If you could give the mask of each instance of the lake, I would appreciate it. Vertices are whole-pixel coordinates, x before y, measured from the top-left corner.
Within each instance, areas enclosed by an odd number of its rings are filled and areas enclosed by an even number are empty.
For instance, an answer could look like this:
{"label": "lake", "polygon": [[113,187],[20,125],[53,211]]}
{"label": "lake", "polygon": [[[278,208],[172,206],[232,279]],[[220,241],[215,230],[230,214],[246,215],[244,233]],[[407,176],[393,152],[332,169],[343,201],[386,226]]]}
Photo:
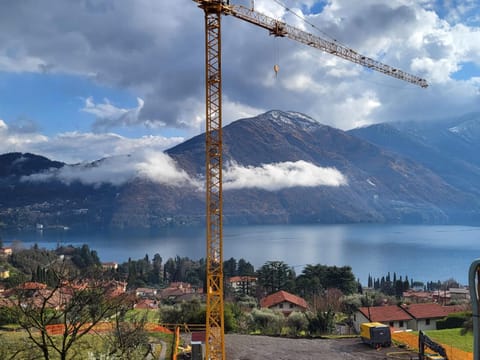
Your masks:
{"label": "lake", "polygon": [[[374,277],[384,276],[388,272],[419,281],[442,281],[453,278],[463,284],[468,284],[468,268],[473,260],[480,257],[480,227],[464,226],[445,226],[357,224],[353,225],[295,225],[249,226],[224,226],[224,260],[233,257],[237,259],[243,258],[252,263],[256,269],[269,260],[280,260],[294,267],[298,275],[306,264],[347,265],[351,266],[355,275],[365,286],[369,273]],[[185,256],[195,259],[205,257],[205,230],[201,228],[177,228],[148,233],[133,233],[119,232],[83,234],[72,231],[47,230],[30,233],[0,234],[6,246],[17,240],[21,241],[24,247],[29,247],[36,243],[41,247],[54,248],[58,245],[73,245],[78,246],[85,243],[97,251],[103,262],[109,261],[124,262],[130,257],[134,259],[142,258],[147,254],[151,257],[158,252],[165,261],[168,257]]]}

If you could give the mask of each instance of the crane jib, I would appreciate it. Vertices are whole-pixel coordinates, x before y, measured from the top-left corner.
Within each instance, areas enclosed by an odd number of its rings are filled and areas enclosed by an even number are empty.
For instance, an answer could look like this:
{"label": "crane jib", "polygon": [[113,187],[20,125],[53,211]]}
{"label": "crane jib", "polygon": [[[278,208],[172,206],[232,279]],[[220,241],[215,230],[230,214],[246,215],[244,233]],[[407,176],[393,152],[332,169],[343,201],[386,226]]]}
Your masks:
{"label": "crane jib", "polygon": [[426,80],[383,63],[361,54],[350,48],[341,45],[335,42],[327,40],[317,36],[253,10],[240,5],[223,6],[223,13],[246,21],[263,28],[269,31],[271,35],[282,37],[286,37],[323,51],[368,68],[385,74],[398,79],[406,81],[424,88],[429,87]]}

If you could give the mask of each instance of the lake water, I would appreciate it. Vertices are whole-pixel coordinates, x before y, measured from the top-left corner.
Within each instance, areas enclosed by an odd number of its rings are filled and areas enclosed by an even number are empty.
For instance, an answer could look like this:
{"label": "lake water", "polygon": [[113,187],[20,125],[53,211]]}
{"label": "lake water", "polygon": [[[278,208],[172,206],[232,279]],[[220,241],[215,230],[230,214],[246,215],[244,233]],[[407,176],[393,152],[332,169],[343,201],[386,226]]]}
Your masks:
{"label": "lake water", "polygon": [[[369,273],[374,277],[384,276],[388,272],[419,281],[441,281],[453,278],[463,284],[468,284],[468,269],[471,262],[480,256],[480,227],[462,226],[431,226],[377,225],[295,225],[273,226],[224,226],[224,260],[233,257],[237,259],[243,258],[252,263],[256,269],[269,260],[280,260],[294,267],[298,275],[305,264],[347,265],[351,266],[355,275],[365,286]],[[147,254],[151,257],[158,252],[164,260],[177,255],[197,259],[205,257],[205,230],[200,228],[162,230],[154,233],[107,233],[81,234],[70,231],[46,231],[30,233],[0,234],[7,245],[19,239],[25,248],[37,243],[40,247],[55,248],[57,244],[78,246],[85,243],[97,251],[102,261],[124,262],[130,257],[134,259],[142,258]]]}

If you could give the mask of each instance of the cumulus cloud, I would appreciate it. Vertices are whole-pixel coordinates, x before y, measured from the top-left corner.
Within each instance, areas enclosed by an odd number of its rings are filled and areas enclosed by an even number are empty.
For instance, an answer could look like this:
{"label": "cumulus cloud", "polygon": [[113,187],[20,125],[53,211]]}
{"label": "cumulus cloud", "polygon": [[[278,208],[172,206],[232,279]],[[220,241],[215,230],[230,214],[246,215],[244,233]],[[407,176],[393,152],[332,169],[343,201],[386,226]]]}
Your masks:
{"label": "cumulus cloud", "polygon": [[2,71],[15,73],[30,72],[41,72],[43,68],[47,65],[39,58],[22,55],[10,56],[12,55],[2,54],[0,51],[0,70]]}
{"label": "cumulus cloud", "polygon": [[[68,185],[77,182],[87,185],[98,186],[102,184],[122,185],[136,178],[144,178],[163,185],[192,187],[198,191],[204,191],[204,176],[199,174],[195,177],[190,176],[176,164],[174,160],[165,153],[159,152],[145,151],[126,156],[118,156],[107,158],[91,163],[64,166],[63,168],[52,170],[23,177],[21,181],[30,182],[39,182],[55,180],[60,181]],[[224,190],[255,188],[272,191],[295,187],[344,186],[348,184],[346,177],[335,168],[325,168],[303,161],[264,164],[258,167],[250,166],[241,166],[235,163],[228,163],[223,174]]]}
{"label": "cumulus cloud", "polygon": [[[270,0],[255,0],[256,9],[325,37],[330,37],[380,61],[426,78],[433,86],[424,90],[370,71],[286,39],[274,39],[264,30],[229,16],[223,18],[223,95],[233,106],[228,118],[242,118],[244,114],[235,115],[235,111],[272,109],[295,110],[308,114],[327,124],[347,129],[357,124],[393,120],[434,118],[478,110],[478,85],[472,81],[456,80],[454,75],[466,61],[480,65],[478,10],[478,1],[369,0],[353,2],[349,0],[332,0],[327,2],[320,13],[311,14],[307,12],[315,3],[311,0],[285,0],[286,5],[315,25],[318,31]],[[203,12],[190,0],[164,1],[153,0],[79,1],[47,0],[43,2],[26,0],[5,2],[0,13],[0,70],[8,72],[44,71],[88,77],[103,85],[127,90],[139,99],[136,107],[130,108],[104,101],[99,103],[92,98],[87,99],[83,110],[96,116],[95,129],[99,131],[121,126],[174,126],[200,129],[204,113],[204,65]],[[379,105],[358,119],[355,106],[347,114],[334,111],[343,106],[346,98],[363,99],[368,91]],[[275,79],[272,68],[277,62],[280,66],[279,77]],[[240,0],[242,4],[249,6],[250,1]]]}
{"label": "cumulus cloud", "polygon": [[[115,127],[127,126],[132,125],[136,125],[142,122],[139,117],[141,111],[144,106],[144,102],[141,98],[137,98],[137,107],[129,109],[119,108],[110,103],[109,99],[104,99],[104,103],[95,103],[92,97],[88,97],[85,101],[85,105],[81,111],[92,114],[97,118],[92,127],[97,130],[106,130]],[[146,120],[142,123],[148,127],[153,123],[148,120]],[[158,123],[153,126],[160,126],[165,125],[162,123]]]}
{"label": "cumulus cloud", "polygon": [[343,174],[336,169],[319,167],[313,164],[303,161],[298,161],[294,162],[285,162],[269,164],[265,164],[259,167],[248,166],[246,167],[233,163],[228,166],[223,176],[225,189],[257,188],[270,191],[276,191],[285,188],[298,187],[337,186],[347,185],[347,180]]}
{"label": "cumulus cloud", "polygon": [[13,152],[29,152],[43,155],[53,160],[62,161],[68,163],[77,163],[85,161],[93,161],[106,157],[130,154],[146,149],[153,151],[162,151],[180,143],[185,140],[181,137],[144,136],[137,138],[127,138],[114,133],[94,133],[72,132],[60,133],[54,136],[50,137],[37,132],[18,131],[14,128],[10,128],[5,121],[0,120],[0,153]]}
{"label": "cumulus cloud", "polygon": [[5,121],[0,119],[0,152],[2,153],[15,151],[22,152],[27,152],[36,145],[42,145],[48,142],[48,137],[40,134],[36,133],[17,131],[15,129],[11,130]]}
{"label": "cumulus cloud", "polygon": [[197,188],[201,188],[201,183],[194,179],[190,178],[186,172],[178,168],[174,160],[164,153],[147,151],[149,152],[139,152],[132,155],[124,156],[116,156],[100,160],[93,163],[73,165],[68,165],[59,169],[23,177],[21,181],[30,181],[37,182],[53,180],[58,180],[68,185],[77,181],[87,185],[92,185],[96,186],[107,183],[118,186],[128,182],[136,178],[145,178],[158,183],[173,186],[192,186]]}

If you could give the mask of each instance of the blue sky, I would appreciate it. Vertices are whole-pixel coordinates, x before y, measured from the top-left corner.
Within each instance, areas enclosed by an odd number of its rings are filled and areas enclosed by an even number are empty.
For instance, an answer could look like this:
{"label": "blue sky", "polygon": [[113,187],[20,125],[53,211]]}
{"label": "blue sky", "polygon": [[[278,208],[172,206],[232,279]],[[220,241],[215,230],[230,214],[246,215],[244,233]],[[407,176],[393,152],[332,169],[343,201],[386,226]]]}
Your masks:
{"label": "blue sky", "polygon": [[[62,0],[4,2],[0,3],[0,153],[11,151],[30,151],[68,162],[91,161],[101,157],[131,153],[145,148],[161,151],[203,131],[204,125],[203,13],[192,0],[161,1],[155,0],[126,1],[88,0],[67,4]],[[358,66],[285,39],[273,39],[263,30],[230,17],[223,19],[224,123],[275,109],[301,111],[325,124],[344,129],[385,121],[412,120],[428,121],[480,111],[480,7],[477,1],[403,0],[328,1],[300,0],[282,1],[289,9],[304,16],[316,29],[307,25],[272,0],[255,0],[256,10],[314,32],[320,36],[329,36],[364,54],[427,79],[431,86],[426,90],[365,70]],[[276,78],[272,69],[277,62],[281,71]],[[250,5],[248,0],[232,0],[234,4]]]}

